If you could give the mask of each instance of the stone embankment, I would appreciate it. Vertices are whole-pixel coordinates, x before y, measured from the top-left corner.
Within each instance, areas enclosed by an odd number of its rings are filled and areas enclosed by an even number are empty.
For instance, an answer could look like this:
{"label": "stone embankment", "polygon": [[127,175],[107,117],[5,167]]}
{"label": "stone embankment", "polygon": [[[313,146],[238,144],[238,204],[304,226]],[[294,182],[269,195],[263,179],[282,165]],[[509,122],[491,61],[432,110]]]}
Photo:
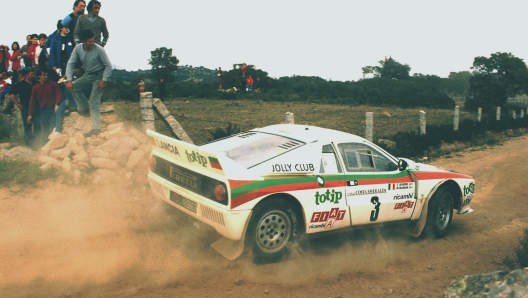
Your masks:
{"label": "stone embankment", "polygon": [[64,119],[63,132],[54,137],[38,151],[20,146],[12,148],[7,144],[0,146],[0,159],[7,158],[30,161],[41,164],[40,169],[44,171],[53,168],[60,172],[64,182],[74,184],[108,182],[119,180],[124,181],[132,185],[145,184],[148,171],[148,163],[151,147],[145,134],[134,127],[126,125],[118,119],[116,115],[112,113],[113,107],[107,107],[102,117],[103,125],[101,134],[85,138],[83,134],[91,130],[91,118],[83,117],[74,111]]}

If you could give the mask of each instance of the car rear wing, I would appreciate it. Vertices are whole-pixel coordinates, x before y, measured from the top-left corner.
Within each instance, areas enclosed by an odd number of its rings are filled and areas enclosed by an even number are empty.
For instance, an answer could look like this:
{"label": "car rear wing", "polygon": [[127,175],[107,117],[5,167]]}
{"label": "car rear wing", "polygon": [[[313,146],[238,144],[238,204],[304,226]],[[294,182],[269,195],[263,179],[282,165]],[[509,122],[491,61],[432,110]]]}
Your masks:
{"label": "car rear wing", "polygon": [[198,146],[166,136],[151,130],[147,130],[147,135],[149,138],[150,143],[153,147],[153,154],[156,154],[157,151],[166,156],[170,157],[170,161],[189,168],[193,168],[200,172],[207,172],[222,176],[226,176],[232,179],[241,178],[248,179],[248,170],[232,160],[220,154],[202,149]]}

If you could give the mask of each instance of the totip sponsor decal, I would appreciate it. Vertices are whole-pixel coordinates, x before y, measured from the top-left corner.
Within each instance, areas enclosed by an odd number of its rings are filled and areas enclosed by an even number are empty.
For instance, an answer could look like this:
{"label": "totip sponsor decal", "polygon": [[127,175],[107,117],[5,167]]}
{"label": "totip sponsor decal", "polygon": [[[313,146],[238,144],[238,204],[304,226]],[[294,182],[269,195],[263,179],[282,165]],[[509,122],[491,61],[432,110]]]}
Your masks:
{"label": "totip sponsor decal", "polygon": [[319,212],[313,212],[310,222],[309,229],[313,229],[322,228],[327,229],[333,227],[336,221],[343,220],[346,214],[346,210],[341,210],[338,208],[333,208],[329,211]]}
{"label": "totip sponsor decal", "polygon": [[191,151],[191,153],[189,153],[186,149],[185,152],[187,158],[190,163],[199,163],[197,164],[204,166],[202,167],[207,167],[208,163],[207,159],[202,155],[198,152]]}
{"label": "totip sponsor decal", "polygon": [[331,191],[327,189],[325,193],[319,194],[319,191],[316,192],[315,197],[315,201],[316,205],[318,205],[327,202],[338,204],[342,197],[343,196],[341,192],[337,192],[334,190]]}

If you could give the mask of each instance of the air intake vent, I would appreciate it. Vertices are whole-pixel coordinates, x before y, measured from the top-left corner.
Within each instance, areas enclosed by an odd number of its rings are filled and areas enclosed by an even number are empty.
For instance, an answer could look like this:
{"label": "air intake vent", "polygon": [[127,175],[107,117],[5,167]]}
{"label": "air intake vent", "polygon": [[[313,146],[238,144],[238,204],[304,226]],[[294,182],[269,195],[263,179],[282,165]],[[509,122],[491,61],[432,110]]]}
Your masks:
{"label": "air intake vent", "polygon": [[223,219],[223,214],[212,209],[206,206],[200,204],[200,208],[201,214],[203,217],[208,219],[218,224],[225,226],[224,217]]}
{"label": "air intake vent", "polygon": [[288,142],[279,146],[280,148],[287,149],[291,149],[298,146],[302,144],[303,143],[298,143],[293,141],[289,141],[291,142]]}
{"label": "air intake vent", "polygon": [[238,137],[242,138],[246,138],[250,137],[254,135],[256,135],[256,133],[245,133],[238,136]]}

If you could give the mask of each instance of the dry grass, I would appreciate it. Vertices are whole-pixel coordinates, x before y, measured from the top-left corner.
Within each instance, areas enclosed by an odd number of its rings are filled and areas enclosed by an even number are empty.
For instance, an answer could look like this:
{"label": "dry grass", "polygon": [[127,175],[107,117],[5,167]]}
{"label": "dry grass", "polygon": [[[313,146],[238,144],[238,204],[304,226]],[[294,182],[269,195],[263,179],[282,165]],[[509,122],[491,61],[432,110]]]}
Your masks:
{"label": "dry grass", "polygon": [[[230,123],[238,125],[242,131],[250,129],[284,122],[286,112],[294,113],[295,123],[311,125],[329,128],[364,136],[366,112],[374,112],[374,139],[391,135],[399,131],[407,131],[418,130],[420,110],[426,111],[427,125],[448,124],[453,124],[454,110],[442,110],[421,108],[407,109],[390,107],[350,106],[295,102],[268,102],[245,100],[235,100],[175,99],[164,102],[169,111],[180,123],[195,143],[200,144],[212,139],[209,131],[219,127],[224,128]],[[112,104],[116,107],[116,112],[120,118],[141,128],[139,102],[130,103],[117,102]],[[156,117],[155,126],[160,133],[170,134],[160,117]],[[476,115],[461,111],[461,119],[476,119]]]}

